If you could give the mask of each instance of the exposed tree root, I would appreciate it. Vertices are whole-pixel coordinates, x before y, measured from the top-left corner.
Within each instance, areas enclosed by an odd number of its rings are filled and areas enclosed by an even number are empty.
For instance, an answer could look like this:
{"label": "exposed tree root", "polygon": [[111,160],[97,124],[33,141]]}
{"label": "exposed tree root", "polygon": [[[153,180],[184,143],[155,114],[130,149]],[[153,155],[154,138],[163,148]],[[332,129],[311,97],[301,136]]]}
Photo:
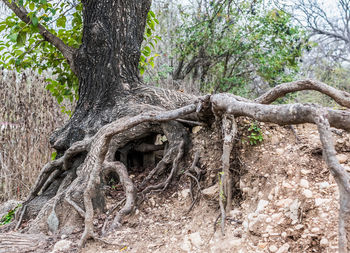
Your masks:
{"label": "exposed tree root", "polygon": [[177,154],[174,160],[173,161],[172,167],[169,175],[166,180],[162,182],[155,185],[151,185],[146,188],[141,192],[144,194],[145,194],[151,191],[160,190],[165,190],[169,185],[174,176],[177,174],[179,166],[180,159],[183,157],[184,151],[185,141],[181,141],[179,145],[178,144]]}
{"label": "exposed tree root", "polygon": [[119,177],[120,181],[123,186],[126,197],[126,202],[123,208],[119,211],[115,217],[111,227],[111,231],[112,230],[121,226],[122,218],[126,215],[130,213],[134,208],[136,200],[136,188],[135,188],[133,183],[128,174],[126,167],[120,162],[104,162],[103,166],[104,168],[108,168],[109,167],[114,169],[117,173]]}
{"label": "exposed tree root", "polygon": [[[99,185],[100,181],[99,174],[103,166],[110,142],[112,137],[117,134],[144,122],[152,121],[161,122],[171,120],[193,112],[196,110],[196,105],[193,104],[176,110],[164,112],[151,112],[143,113],[137,116],[130,118],[118,120],[103,127],[99,130],[93,138],[91,146],[91,149],[86,158],[81,172],[89,171],[88,176],[88,182],[83,194],[85,210],[85,225],[83,234],[79,244],[82,247],[87,239],[95,237],[93,229],[93,219],[94,211],[92,201],[94,194],[94,189]],[[128,212],[134,200],[132,197],[127,198],[126,206],[121,216]],[[132,192],[131,187],[127,186],[128,183],[127,178],[124,174],[123,178],[127,191]],[[169,175],[168,179],[172,177],[176,170],[179,158],[173,163],[173,173],[171,177]],[[120,174],[119,176],[123,174],[122,166],[118,166]],[[121,222],[120,221],[118,214],[115,223]],[[164,182],[165,188],[169,182],[168,180]],[[183,149],[183,144],[179,146]]]}
{"label": "exposed tree root", "polygon": [[[191,211],[196,202],[200,199],[201,193],[201,189],[200,182],[199,182],[203,173],[197,166],[200,156],[200,152],[199,150],[195,152],[195,153],[193,162],[190,168],[184,172],[184,175],[188,176],[190,179],[190,194],[192,202],[187,212],[188,213]],[[194,183],[197,187],[197,191],[194,190]]]}
{"label": "exposed tree root", "polygon": [[226,212],[230,212],[232,207],[232,192],[233,188],[232,181],[232,174],[230,170],[230,155],[233,148],[234,142],[235,137],[237,132],[237,125],[234,116],[225,114],[222,121],[222,126],[224,141],[223,145],[222,162],[222,177],[224,178],[223,182],[224,188],[224,193],[226,197]]}
{"label": "exposed tree root", "polygon": [[[226,216],[226,212],[230,211],[232,203],[232,174],[230,170],[230,154],[233,148],[237,128],[235,119],[240,116],[246,116],[259,121],[276,123],[280,125],[290,125],[306,123],[317,124],[324,151],[324,156],[328,166],[336,180],[340,191],[339,240],[339,252],[350,252],[350,177],[337,161],[331,134],[330,126],[350,131],[350,112],[345,110],[334,110],[317,106],[312,104],[265,105],[290,92],[308,89],[316,90],[331,97],[341,105],[350,108],[350,97],[348,93],[339,91],[322,83],[310,80],[279,85],[264,95],[253,101],[248,100],[231,94],[220,94],[199,98],[199,102],[188,105],[174,110],[166,111],[155,105],[145,105],[140,103],[140,111],[151,110],[132,117],[124,117],[102,127],[93,137],[73,143],[62,156],[44,166],[33,188],[24,204],[17,227],[18,228],[21,222],[28,203],[43,195],[52,188],[54,192],[40,212],[36,220],[46,217],[50,228],[54,233],[61,225],[55,210],[59,208],[70,207],[84,219],[84,230],[79,245],[82,246],[90,238],[100,239],[95,234],[93,223],[95,209],[105,205],[95,202],[104,199],[99,187],[102,185],[101,176],[104,170],[114,170],[117,174],[125,192],[125,204],[115,216],[113,222],[107,230],[107,219],[102,231],[111,230],[120,226],[124,216],[132,212],[136,204],[137,190],[141,190],[143,195],[152,191],[162,191],[167,188],[177,175],[188,144],[188,135],[187,130],[181,123],[189,125],[203,125],[212,120],[214,114],[216,120],[222,119],[223,140],[222,171],[219,176],[220,190],[219,200],[221,221],[221,228],[223,235]],[[155,167],[145,178],[142,183],[140,189],[136,189],[128,174],[127,155],[131,150],[143,153],[156,151],[164,149],[164,155]],[[196,152],[191,168],[183,173],[190,178],[190,190],[192,201],[189,211],[198,200],[201,192],[200,181],[203,172],[197,166],[200,152]],[[145,137],[149,132],[156,133],[161,133],[165,135],[168,141],[165,145],[156,145],[135,140]],[[122,157],[119,162],[115,160],[116,151],[120,151]],[[65,139],[55,141],[65,143]],[[208,108],[214,112],[208,114]],[[207,115],[201,119],[200,114]],[[153,94],[145,93],[147,97]],[[81,162],[76,162],[78,156]],[[188,102],[190,97],[183,100]],[[164,178],[159,183],[159,178]],[[152,129],[156,123],[157,127]],[[152,182],[153,178],[157,183]]]}

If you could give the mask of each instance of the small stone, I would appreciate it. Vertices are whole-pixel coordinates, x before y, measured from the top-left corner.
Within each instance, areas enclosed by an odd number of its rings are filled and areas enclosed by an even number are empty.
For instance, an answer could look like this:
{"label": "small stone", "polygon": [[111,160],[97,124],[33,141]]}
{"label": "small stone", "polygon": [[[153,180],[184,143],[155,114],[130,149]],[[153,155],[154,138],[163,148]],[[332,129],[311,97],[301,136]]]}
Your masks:
{"label": "small stone", "polygon": [[281,238],[286,238],[287,237],[287,233],[286,232],[282,232],[281,236],[283,237]]}
{"label": "small stone", "polygon": [[154,198],[150,198],[149,201],[150,202],[151,206],[155,206],[156,202],[155,202]]}
{"label": "small stone", "polygon": [[305,179],[301,179],[300,182],[300,186],[304,188],[309,188],[309,182]]}
{"label": "small stone", "polygon": [[235,218],[239,217],[243,214],[242,213],[239,209],[234,209],[229,212],[229,216]]}
{"label": "small stone", "polygon": [[311,171],[306,169],[301,169],[301,174],[306,175],[311,173]]}
{"label": "small stone", "polygon": [[59,241],[54,245],[53,252],[64,252],[69,250],[71,246],[72,242],[68,240],[61,240]]}
{"label": "small stone", "polygon": [[258,213],[264,210],[265,208],[269,203],[269,201],[265,200],[260,200],[257,207],[256,212],[257,213]]}
{"label": "small stone", "polygon": [[325,238],[322,238],[320,241],[320,245],[324,247],[327,247],[329,245],[329,241]]}
{"label": "small stone", "polygon": [[214,185],[203,190],[202,193],[203,195],[209,198],[217,198],[219,195],[219,188],[217,184]]}
{"label": "small stone", "polygon": [[276,152],[278,155],[282,155],[284,153],[284,149],[278,148],[277,150],[276,148]]}
{"label": "small stone", "polygon": [[347,162],[348,158],[348,156],[343,154],[339,154],[336,156],[340,164],[343,164]]}
{"label": "small stone", "polygon": [[278,248],[274,245],[272,245],[269,247],[269,251],[273,253],[276,252],[277,252]]}
{"label": "small stone", "polygon": [[305,189],[303,192],[303,195],[307,198],[312,198],[313,196],[312,190],[311,192],[309,189]]}
{"label": "small stone", "polygon": [[189,196],[190,192],[190,190],[189,189],[185,189],[181,191],[181,196],[185,199]]}
{"label": "small stone", "polygon": [[290,247],[291,246],[287,243],[283,244],[278,250],[277,253],[284,253],[288,252],[288,251]]}
{"label": "small stone", "polygon": [[200,248],[200,247],[203,243],[203,241],[201,237],[199,232],[196,232],[191,234],[190,233],[189,238],[190,240],[195,247]]}
{"label": "small stone", "polygon": [[288,199],[283,199],[276,202],[276,206],[281,207],[285,207],[283,208],[288,207],[289,207],[293,201],[292,199],[286,198]]}
{"label": "small stone", "polygon": [[264,249],[267,245],[267,243],[259,243],[258,246],[260,249]]}
{"label": "small stone", "polygon": [[315,227],[311,229],[311,233],[312,233],[316,234],[320,232],[320,228],[316,227]]}
{"label": "small stone", "polygon": [[273,222],[274,223],[275,223],[279,224],[280,222],[283,218],[283,214],[281,213],[276,213],[272,215],[271,218]]}
{"label": "small stone", "polygon": [[192,128],[192,133],[196,134],[197,133],[204,127],[201,126],[196,126]]}
{"label": "small stone", "polygon": [[186,252],[190,252],[191,250],[191,244],[187,236],[185,236],[183,242],[180,246],[181,249]]}
{"label": "small stone", "polygon": [[328,199],[316,198],[315,201],[315,206],[317,206],[317,207],[329,202],[330,202],[330,199]]}
{"label": "small stone", "polygon": [[323,182],[319,183],[319,188],[321,189],[325,189],[329,188],[330,184],[327,182]]}
{"label": "small stone", "polygon": [[291,184],[285,181],[283,181],[282,186],[282,187],[286,188],[291,189],[293,188]]}
{"label": "small stone", "polygon": [[295,226],[295,229],[299,230],[303,228],[305,226],[301,224],[299,224]]}

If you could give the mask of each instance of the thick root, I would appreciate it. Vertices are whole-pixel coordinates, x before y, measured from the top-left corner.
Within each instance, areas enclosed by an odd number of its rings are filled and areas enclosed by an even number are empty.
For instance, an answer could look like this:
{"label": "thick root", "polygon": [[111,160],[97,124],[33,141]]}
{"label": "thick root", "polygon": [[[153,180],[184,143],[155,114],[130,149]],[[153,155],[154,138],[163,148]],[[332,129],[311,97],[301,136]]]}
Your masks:
{"label": "thick root", "polygon": [[104,168],[109,169],[111,168],[115,170],[119,176],[120,182],[123,186],[126,197],[126,201],[124,207],[119,211],[115,217],[110,230],[113,230],[121,226],[122,222],[122,218],[126,215],[132,212],[135,206],[136,198],[136,189],[133,183],[128,174],[127,169],[121,162],[105,162],[104,164]]}

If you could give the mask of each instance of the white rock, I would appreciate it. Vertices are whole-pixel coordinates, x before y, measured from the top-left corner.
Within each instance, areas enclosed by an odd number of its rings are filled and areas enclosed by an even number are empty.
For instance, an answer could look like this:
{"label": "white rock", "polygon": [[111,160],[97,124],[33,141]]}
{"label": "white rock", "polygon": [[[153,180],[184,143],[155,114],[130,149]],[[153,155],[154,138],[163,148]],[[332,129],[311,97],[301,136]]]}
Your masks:
{"label": "white rock", "polygon": [[301,179],[300,182],[300,186],[304,188],[309,188],[309,182],[305,179]]}
{"label": "white rock", "polygon": [[236,218],[242,215],[242,212],[238,209],[234,209],[230,211],[229,214],[230,217],[236,217]]}
{"label": "white rock", "polygon": [[277,253],[284,253],[288,252],[288,251],[290,247],[291,246],[287,243],[283,244],[278,250]]}
{"label": "white rock", "polygon": [[282,187],[286,188],[291,189],[293,188],[291,184],[289,182],[285,181],[283,181],[282,186]]}
{"label": "white rock", "polygon": [[198,248],[202,247],[200,246],[203,245],[203,241],[201,237],[199,232],[196,232],[191,234],[190,233],[189,238],[192,244],[193,245],[197,248]]}
{"label": "white rock", "polygon": [[283,237],[281,238],[286,238],[287,237],[287,233],[286,232],[282,232],[281,236]]}
{"label": "white rock", "polygon": [[320,241],[320,245],[324,247],[327,247],[329,245],[329,241],[325,238],[322,238]]}
{"label": "white rock", "polygon": [[149,201],[151,205],[151,206],[155,206],[156,202],[154,199],[155,198],[150,198]]}
{"label": "white rock", "polygon": [[304,175],[306,175],[310,173],[311,173],[311,171],[306,169],[301,169],[301,173]]}
{"label": "white rock", "polygon": [[339,162],[339,163],[343,164],[347,162],[348,158],[347,155],[341,154],[339,154],[336,156]]}
{"label": "white rock", "polygon": [[269,201],[265,200],[260,200],[257,207],[256,212],[257,213],[258,213],[264,210],[265,208],[269,203]]}
{"label": "white rock", "polygon": [[312,198],[313,196],[312,190],[311,192],[309,189],[304,189],[303,194],[306,198]]}
{"label": "white rock", "polygon": [[230,239],[229,241],[229,245],[232,247],[237,247],[242,245],[242,240],[240,239],[232,239],[234,240]]}
{"label": "white rock", "polygon": [[283,208],[288,207],[289,207],[293,201],[292,199],[286,198],[288,199],[283,199],[276,202],[276,206],[281,207],[285,207]]}
{"label": "white rock", "polygon": [[294,223],[296,223],[298,221],[299,215],[299,208],[301,204],[301,202],[297,199],[296,199],[290,204],[289,209],[288,215],[286,214],[287,216],[291,218]]}
{"label": "white rock", "polygon": [[315,233],[316,234],[320,232],[320,228],[316,227],[315,227],[311,229],[311,233]]}
{"label": "white rock", "polygon": [[281,213],[276,213],[272,215],[271,218],[273,222],[274,223],[280,224],[279,223],[282,218],[283,218],[283,214]]}
{"label": "white rock", "polygon": [[315,200],[315,204],[316,206],[320,206],[327,203],[331,201],[332,200],[328,199],[316,198]]}
{"label": "white rock", "polygon": [[219,188],[217,184],[214,185],[203,190],[202,193],[205,196],[211,198],[215,198],[219,197]]}
{"label": "white rock", "polygon": [[69,250],[71,246],[72,242],[68,240],[61,240],[59,241],[55,244],[52,252],[54,253],[57,252],[64,252]]}
{"label": "white rock", "polygon": [[329,188],[330,184],[327,182],[323,182],[319,183],[319,188],[321,189],[325,189]]}
{"label": "white rock", "polygon": [[189,189],[185,189],[181,191],[181,196],[185,199],[189,196],[190,192],[190,190]]}
{"label": "white rock", "polygon": [[284,149],[278,148],[277,150],[276,148],[276,152],[278,155],[282,155],[284,153]]}
{"label": "white rock", "polygon": [[299,230],[303,228],[305,226],[301,224],[299,224],[295,226],[295,229]]}
{"label": "white rock", "polygon": [[191,244],[187,236],[185,236],[183,242],[180,247],[183,251],[187,252],[191,252]]}
{"label": "white rock", "polygon": [[269,251],[273,253],[276,252],[277,252],[278,248],[274,245],[272,245],[269,247]]}

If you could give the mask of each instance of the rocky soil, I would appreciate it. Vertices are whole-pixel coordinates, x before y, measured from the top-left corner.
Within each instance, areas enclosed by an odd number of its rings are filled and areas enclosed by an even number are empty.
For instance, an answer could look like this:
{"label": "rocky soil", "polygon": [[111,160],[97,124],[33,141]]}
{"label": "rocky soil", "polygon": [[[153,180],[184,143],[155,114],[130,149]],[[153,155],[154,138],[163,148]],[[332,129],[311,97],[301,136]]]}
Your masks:
{"label": "rocky soil", "polygon": [[[322,159],[322,151],[316,127],[312,125],[295,126],[294,130],[289,127],[281,127],[271,124],[261,124],[264,140],[260,145],[251,146],[246,142],[238,147],[232,155],[232,167],[236,181],[235,201],[226,221],[225,236],[221,233],[220,224],[214,225],[219,215],[218,198],[218,173],[220,169],[221,146],[222,142],[216,133],[202,129],[193,133],[194,150],[201,149],[200,168],[207,171],[202,186],[202,197],[190,212],[191,198],[188,188],[188,178],[182,177],[178,185],[174,185],[167,191],[160,194],[152,194],[138,208],[134,213],[126,218],[122,228],[103,239],[114,245],[90,241],[82,251],[86,253],[103,252],[248,252],[337,252],[338,202],[338,193],[337,186]],[[350,173],[350,134],[335,129],[334,134],[339,161]],[[79,232],[76,236],[58,236],[59,241],[47,252],[75,252]],[[237,139],[246,139],[245,131],[249,123],[242,120],[240,129],[243,134]],[[96,228],[101,228],[101,222],[95,221]]]}

